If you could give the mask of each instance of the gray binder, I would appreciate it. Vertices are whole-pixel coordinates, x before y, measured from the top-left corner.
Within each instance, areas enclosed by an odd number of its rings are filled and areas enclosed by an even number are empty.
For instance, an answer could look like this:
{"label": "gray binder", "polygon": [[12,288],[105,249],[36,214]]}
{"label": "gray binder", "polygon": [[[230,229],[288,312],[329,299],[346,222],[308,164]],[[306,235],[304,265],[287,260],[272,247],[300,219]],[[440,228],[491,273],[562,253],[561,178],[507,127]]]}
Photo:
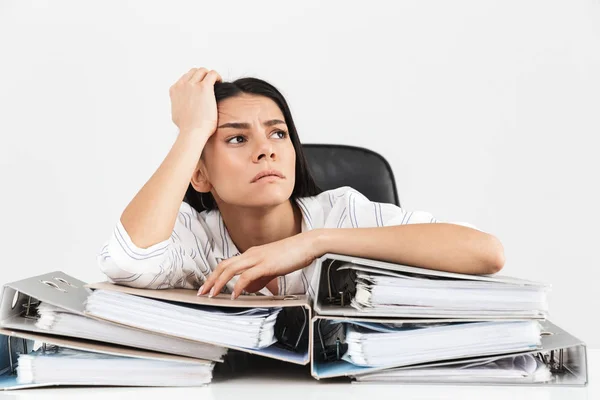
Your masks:
{"label": "gray binder", "polygon": [[[531,354],[536,356],[549,366],[552,373],[552,380],[544,383],[525,383],[533,386],[556,385],[585,386],[588,381],[587,353],[586,346],[583,342],[549,321],[539,321],[543,328],[541,349],[516,353],[501,354],[507,356],[526,354]],[[323,321],[331,321],[345,323],[350,323],[357,318],[316,316],[312,319],[313,327],[312,331],[313,353],[311,359],[311,375],[317,379],[324,379],[344,376],[351,377],[383,370],[391,367],[363,367],[357,366],[340,359],[342,342],[327,344],[323,338],[319,324]],[[404,322],[456,322],[456,320],[426,319],[418,319],[360,318],[361,321],[393,323]],[[457,364],[458,360],[446,360],[404,367],[405,369]],[[483,356],[468,359],[474,361],[482,361],[494,359],[501,355],[481,355]],[[411,383],[410,380],[398,380],[397,383]],[[434,377],[426,383],[438,383]],[[479,384],[488,384],[486,381]]]}
{"label": "gray binder", "polygon": [[[226,295],[219,295],[213,298],[195,296],[197,291],[184,289],[146,290],[116,285],[105,282],[88,284],[60,271],[49,273],[5,284],[0,299],[0,327],[7,329],[40,333],[50,333],[36,327],[36,309],[38,302],[45,302],[70,311],[74,313],[110,324],[114,324],[134,330],[138,329],[100,318],[85,311],[85,301],[93,289],[90,288],[110,290],[162,300],[199,305],[248,308],[257,307],[279,307],[287,309],[292,313],[303,316],[302,332],[296,337],[284,332],[283,338],[289,337],[289,343],[281,343],[262,349],[250,349],[229,345],[224,347],[302,365],[308,365],[310,358],[309,346],[311,310],[307,296],[241,296],[233,301]],[[222,347],[218,342],[208,343]],[[116,338],[115,343],[122,344]]]}
{"label": "gray binder", "polygon": [[355,291],[355,283],[350,269],[341,269],[343,263],[351,263],[368,268],[390,273],[399,272],[462,280],[479,281],[523,285],[546,288],[551,285],[538,282],[515,278],[496,275],[472,275],[433,270],[356,257],[337,254],[327,253],[318,259],[315,268],[316,279],[313,280],[314,288],[313,308],[315,315],[326,316],[369,317],[409,318],[451,318],[455,320],[502,320],[531,319],[544,320],[548,315],[544,312],[533,316],[523,317],[516,317],[509,312],[504,315],[488,315],[484,313],[477,315],[471,315],[462,317],[453,315],[405,315],[395,312],[374,312],[367,310],[358,310],[350,306],[350,301]]}
{"label": "gray binder", "polygon": [[[10,390],[63,385],[66,383],[58,381],[51,383],[29,384],[18,383],[15,372],[18,354],[29,354],[33,349],[34,341],[41,343],[44,352],[55,346],[98,353],[138,358],[210,365],[212,361],[203,360],[180,356],[153,352],[73,338],[64,338],[38,333],[15,331],[0,328],[0,390]],[[85,383],[89,385],[95,383]]]}

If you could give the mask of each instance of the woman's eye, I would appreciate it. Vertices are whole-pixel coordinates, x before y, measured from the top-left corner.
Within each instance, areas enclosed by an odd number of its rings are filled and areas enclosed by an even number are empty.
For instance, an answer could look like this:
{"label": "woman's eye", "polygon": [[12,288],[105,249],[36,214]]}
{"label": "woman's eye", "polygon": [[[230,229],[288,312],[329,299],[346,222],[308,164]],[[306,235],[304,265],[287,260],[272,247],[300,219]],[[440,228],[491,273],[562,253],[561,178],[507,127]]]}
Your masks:
{"label": "woman's eye", "polygon": [[283,139],[287,137],[287,132],[280,130],[273,132],[273,134],[278,134],[280,139]]}
{"label": "woman's eye", "polygon": [[244,137],[242,136],[235,136],[228,140],[227,142],[233,144],[238,144],[243,142],[241,141],[237,141],[237,139],[242,139],[243,141]]}

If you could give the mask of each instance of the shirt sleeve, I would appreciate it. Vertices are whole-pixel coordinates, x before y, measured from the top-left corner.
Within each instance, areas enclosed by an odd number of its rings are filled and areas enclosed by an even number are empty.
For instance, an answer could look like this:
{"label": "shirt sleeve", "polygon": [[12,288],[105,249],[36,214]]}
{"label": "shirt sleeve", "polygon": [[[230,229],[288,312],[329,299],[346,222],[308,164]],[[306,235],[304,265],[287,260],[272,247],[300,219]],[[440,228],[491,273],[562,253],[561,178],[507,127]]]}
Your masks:
{"label": "shirt sleeve", "polygon": [[196,211],[188,204],[182,201],[171,237],[147,248],[140,248],[133,243],[127,231],[119,220],[110,238],[102,247],[97,257],[98,266],[111,282],[131,287],[156,289],[177,288],[198,288],[205,280],[212,270],[206,255],[209,248],[209,238]]}
{"label": "shirt sleeve", "polygon": [[[326,219],[325,227],[332,228],[356,228],[377,227],[426,223],[438,223],[443,222],[434,217],[431,213],[424,211],[408,211],[390,203],[384,203],[372,202],[365,196],[356,190],[350,187],[342,187],[328,192],[326,196],[322,200],[324,208],[329,208]],[[472,224],[465,222],[446,222],[468,227],[479,230]]]}

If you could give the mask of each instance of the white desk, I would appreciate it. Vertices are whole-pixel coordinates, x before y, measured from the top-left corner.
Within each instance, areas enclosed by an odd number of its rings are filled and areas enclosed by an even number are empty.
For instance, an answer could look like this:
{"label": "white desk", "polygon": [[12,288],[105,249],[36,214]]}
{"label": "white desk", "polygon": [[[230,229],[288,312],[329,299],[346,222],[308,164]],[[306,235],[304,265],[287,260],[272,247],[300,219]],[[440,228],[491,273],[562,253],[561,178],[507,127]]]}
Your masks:
{"label": "white desk", "polygon": [[588,350],[589,384],[585,387],[477,386],[366,384],[352,384],[344,382],[317,381],[312,378],[308,368],[275,362],[270,363],[260,369],[247,369],[228,379],[217,379],[207,387],[191,388],[58,388],[25,390],[0,393],[0,399],[58,399],[147,400],[151,399],[172,400],[252,399],[311,400],[315,399],[332,400],[346,400],[350,399],[377,400],[392,398],[396,400],[419,399],[444,399],[525,400],[558,399],[563,400],[600,399],[600,350]]}

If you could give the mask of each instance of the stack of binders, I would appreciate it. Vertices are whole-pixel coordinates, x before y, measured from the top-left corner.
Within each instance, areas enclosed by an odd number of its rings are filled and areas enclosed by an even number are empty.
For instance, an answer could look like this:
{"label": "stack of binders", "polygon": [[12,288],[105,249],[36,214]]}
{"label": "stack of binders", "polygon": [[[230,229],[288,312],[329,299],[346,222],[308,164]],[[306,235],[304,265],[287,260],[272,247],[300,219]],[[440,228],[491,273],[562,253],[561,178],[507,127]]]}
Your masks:
{"label": "stack of binders", "polygon": [[214,368],[240,354],[251,354],[308,366],[316,379],[348,377],[354,382],[579,385],[587,385],[586,345],[547,320],[547,285],[497,275],[485,276],[455,274],[327,253],[319,259],[309,295],[268,296],[246,295],[233,300],[223,294],[210,298],[197,296],[195,290],[177,289],[155,290],[133,288],[105,282],[89,284],[57,271],[4,285],[0,298],[0,390],[59,385],[146,386],[201,386],[212,382]]}
{"label": "stack of binders", "polygon": [[240,353],[247,353],[307,366],[310,361],[309,345],[311,310],[307,296],[244,296],[232,301],[227,294],[212,298],[198,297],[195,290],[176,289],[160,290],[138,289],[105,282],[89,284],[58,271],[3,285],[0,302],[0,388],[5,390],[58,385],[147,386],[202,386],[211,382],[215,365],[224,362],[232,352],[235,360]]}
{"label": "stack of binders", "polygon": [[550,287],[540,283],[496,275],[469,275],[437,271],[336,254],[326,254],[319,259],[314,283],[311,373],[317,379],[346,376],[357,382],[476,384],[587,385],[587,364],[585,344],[547,320],[546,295]]}

